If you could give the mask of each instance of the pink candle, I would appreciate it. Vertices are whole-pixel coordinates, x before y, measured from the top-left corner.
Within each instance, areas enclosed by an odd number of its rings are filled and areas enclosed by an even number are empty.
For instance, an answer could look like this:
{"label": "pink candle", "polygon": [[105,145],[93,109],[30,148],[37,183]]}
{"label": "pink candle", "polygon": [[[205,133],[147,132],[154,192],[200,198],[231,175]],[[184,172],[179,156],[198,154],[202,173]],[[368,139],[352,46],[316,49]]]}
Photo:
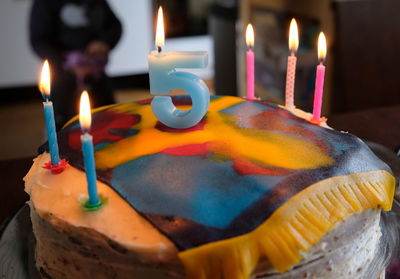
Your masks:
{"label": "pink candle", "polygon": [[255,98],[255,92],[254,85],[255,87],[254,72],[254,53],[252,49],[254,45],[254,32],[253,28],[251,24],[248,24],[246,31],[246,41],[248,48],[248,50],[246,54],[247,74],[247,99],[252,100],[256,99]]}
{"label": "pink candle", "polygon": [[314,97],[313,118],[311,119],[315,121],[320,121],[321,117],[322,104],[323,92],[325,72],[325,67],[323,64],[324,58],[325,60],[327,50],[326,49],[326,41],[325,36],[323,32],[321,32],[319,36],[318,43],[318,56],[320,61],[321,61],[319,65],[317,66],[316,79]]}
{"label": "pink candle", "polygon": [[293,108],[295,107],[294,102],[294,97],[295,77],[296,65],[297,59],[293,52],[288,58],[287,70],[286,83],[285,102],[285,106],[288,108]]}
{"label": "pink candle", "polygon": [[294,53],[297,51],[299,42],[298,37],[298,31],[297,24],[294,18],[293,18],[290,25],[289,38],[289,49],[291,50],[291,54],[288,58],[287,71],[286,81],[285,104],[286,108],[295,108],[294,101],[294,95],[295,79],[296,65],[297,59]]}
{"label": "pink candle", "polygon": [[251,100],[255,99],[255,91],[254,87],[255,83],[254,78],[254,53],[251,48],[247,51],[246,55],[247,67],[247,99]]}
{"label": "pink candle", "polygon": [[325,67],[322,62],[317,66],[316,78],[315,87],[314,97],[313,116],[313,120],[320,120],[321,116],[322,105],[323,91],[324,83],[325,71]]}

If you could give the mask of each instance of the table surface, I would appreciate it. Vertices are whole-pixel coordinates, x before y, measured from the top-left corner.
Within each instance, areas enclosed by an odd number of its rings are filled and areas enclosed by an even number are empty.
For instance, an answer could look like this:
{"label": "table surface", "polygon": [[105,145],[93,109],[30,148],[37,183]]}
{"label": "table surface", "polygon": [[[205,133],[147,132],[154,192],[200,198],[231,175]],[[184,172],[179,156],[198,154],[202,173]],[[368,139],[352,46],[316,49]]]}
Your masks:
{"label": "table surface", "polygon": [[[328,124],[335,129],[350,132],[367,141],[375,142],[385,146],[396,152],[400,145],[400,106],[394,106],[344,114],[333,116],[328,119]],[[24,187],[23,178],[32,164],[32,158],[23,158],[14,160],[0,161],[0,178],[2,182],[0,189],[0,197],[5,197],[0,204],[0,225],[11,216],[28,200],[28,196],[24,191]]]}
{"label": "table surface", "polygon": [[4,161],[0,161],[0,179],[1,183],[0,190],[0,196],[2,200],[0,204],[0,225],[7,219],[16,213],[19,208],[28,200],[28,195],[24,191],[24,185],[23,178],[28,171],[32,163],[33,158],[23,158],[17,159]]}
{"label": "table surface", "polygon": [[357,136],[366,141],[371,141],[382,145],[392,150],[397,152],[400,146],[400,106],[394,106],[390,107],[386,107],[368,110],[337,115],[333,116],[328,119],[328,124],[332,127],[338,130],[347,131]]}

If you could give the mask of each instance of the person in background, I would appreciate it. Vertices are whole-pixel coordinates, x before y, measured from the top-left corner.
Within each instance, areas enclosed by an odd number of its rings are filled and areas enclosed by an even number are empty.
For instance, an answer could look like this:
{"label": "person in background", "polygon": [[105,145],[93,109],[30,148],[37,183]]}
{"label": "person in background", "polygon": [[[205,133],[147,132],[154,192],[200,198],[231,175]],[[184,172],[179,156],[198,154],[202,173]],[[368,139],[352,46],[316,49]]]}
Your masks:
{"label": "person in background", "polygon": [[111,9],[106,0],[34,0],[30,16],[30,42],[35,53],[42,59],[48,59],[51,67],[52,83],[52,91],[51,98],[54,104],[56,124],[58,130],[72,117],[77,114],[80,94],[85,88],[90,92],[92,107],[96,107],[114,103],[114,99],[105,70],[110,50],[114,48],[121,37],[122,27],[120,22]]}

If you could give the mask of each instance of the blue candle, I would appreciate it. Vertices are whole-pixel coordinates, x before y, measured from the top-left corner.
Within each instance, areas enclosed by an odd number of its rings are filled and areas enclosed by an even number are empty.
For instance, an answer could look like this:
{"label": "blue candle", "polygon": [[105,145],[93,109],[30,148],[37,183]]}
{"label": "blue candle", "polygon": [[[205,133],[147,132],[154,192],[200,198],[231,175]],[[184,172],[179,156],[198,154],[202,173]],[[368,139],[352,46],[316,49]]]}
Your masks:
{"label": "blue candle", "polygon": [[98,205],[100,202],[98,196],[97,188],[96,173],[94,157],[93,138],[89,133],[85,132],[81,137],[82,147],[83,156],[87,182],[89,199],[88,200],[88,205]]}
{"label": "blue candle", "polygon": [[55,124],[53,105],[51,101],[49,101],[50,95],[50,71],[48,61],[46,60],[43,65],[40,82],[39,83],[39,88],[45,100],[43,103],[47,134],[49,147],[49,151],[51,156],[51,164],[54,166],[59,165],[60,161],[58,146],[56,129]]}
{"label": "blue candle", "polygon": [[175,68],[203,68],[207,66],[208,62],[208,56],[207,52],[198,52],[194,51],[190,52],[160,52],[164,42],[164,38],[162,10],[160,7],[158,15],[156,42],[158,50],[152,52],[148,57],[149,67],[150,89],[152,95],[166,95],[175,89],[182,89],[190,94],[192,101],[192,109],[183,111],[176,108],[169,96],[158,96],[153,99],[152,104],[152,108],[153,112],[160,122],[170,127],[175,128],[182,129],[191,127],[197,124],[204,116],[208,109],[210,101],[209,90],[205,83],[200,78],[193,74],[181,71],[176,71]]}
{"label": "blue candle", "polygon": [[45,100],[47,101],[43,102],[45,118],[46,122],[46,127],[48,140],[49,150],[51,158],[51,161],[52,165],[58,165],[60,161],[56,130],[55,123],[53,107],[53,105],[51,101]]}
{"label": "blue candle", "polygon": [[96,207],[101,205],[98,195],[97,188],[97,184],[95,162],[94,158],[93,137],[89,134],[89,130],[91,125],[91,118],[90,103],[88,94],[85,90],[81,95],[80,106],[80,112],[79,116],[80,124],[83,134],[81,137],[82,149],[87,182],[89,199],[86,205],[89,209],[91,207]]}

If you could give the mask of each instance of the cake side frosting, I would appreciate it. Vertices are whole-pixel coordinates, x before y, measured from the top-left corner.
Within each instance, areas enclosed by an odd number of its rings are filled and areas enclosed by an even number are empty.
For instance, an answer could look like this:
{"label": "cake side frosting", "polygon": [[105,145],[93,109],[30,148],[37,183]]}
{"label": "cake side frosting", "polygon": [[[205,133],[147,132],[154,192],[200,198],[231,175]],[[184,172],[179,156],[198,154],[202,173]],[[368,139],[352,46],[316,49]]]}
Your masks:
{"label": "cake side frosting", "polygon": [[111,240],[123,245],[125,249],[129,249],[139,254],[142,262],[150,264],[152,263],[159,264],[163,262],[169,262],[178,261],[176,248],[166,237],[161,234],[128,204],[113,190],[107,185],[99,181],[97,184],[99,191],[108,197],[107,205],[101,211],[93,212],[89,212],[82,210],[81,205],[82,200],[86,197],[87,190],[85,174],[79,170],[69,165],[66,170],[58,175],[54,175],[41,167],[50,159],[48,152],[36,158],[34,164],[25,178],[25,190],[30,196],[31,205],[36,213],[42,218],[52,219],[50,217],[54,216],[54,218],[67,221],[69,225],[76,227],[90,228],[106,236]]}
{"label": "cake side frosting", "polygon": [[[142,217],[138,214],[118,195],[100,181],[99,188],[103,192],[107,187],[110,200],[109,209],[96,212],[96,216],[90,217],[93,212],[80,211],[80,198],[85,195],[86,188],[85,173],[70,166],[57,179],[41,166],[50,159],[47,153],[38,157],[26,178],[26,190],[31,196],[31,213],[35,236],[37,241],[36,252],[36,263],[44,278],[48,276],[55,279],[66,278],[86,278],[94,275],[98,278],[115,278],[119,279],[136,278],[156,279],[191,278],[185,275],[184,269],[177,256],[178,252],[174,245]],[[334,278],[353,279],[363,278],[365,268],[376,253],[379,237],[379,222],[380,210],[374,209],[354,214],[337,223],[310,251],[302,254],[302,259],[295,268],[280,275],[266,258],[261,259],[250,278],[263,278],[296,279],[300,277],[311,278],[336,279]],[[120,217],[110,213],[117,211],[130,223],[120,222]],[[353,249],[358,249],[356,256]]]}
{"label": "cake side frosting", "polygon": [[[379,206],[390,208],[394,182],[389,168],[376,157],[361,140],[353,136],[313,125],[285,110],[265,102],[249,101],[232,97],[215,97],[211,100],[210,109],[205,118],[195,127],[184,130],[171,129],[160,124],[152,114],[149,101],[132,103],[105,108],[94,113],[92,133],[94,137],[99,180],[108,184],[160,231],[175,243],[190,274],[200,274],[198,270],[206,270],[214,275],[215,268],[209,265],[210,261],[242,264],[242,268],[237,268],[235,277],[227,277],[223,273],[224,278],[245,278],[256,264],[260,256],[265,255],[282,272],[300,260],[300,251],[308,249],[339,221],[354,212]],[[288,201],[312,185],[327,181],[333,177],[343,177],[342,184],[323,183],[317,190],[330,196],[323,198],[321,207],[315,206],[314,211],[326,210],[325,219],[311,218],[313,211],[304,211],[301,204],[294,208]],[[78,122],[71,122],[59,135],[61,154],[77,167],[82,168],[79,137],[80,131]],[[274,222],[273,229],[282,230],[282,239],[265,239],[264,233],[253,233],[270,227],[269,223],[284,206],[294,209],[294,213],[312,220],[304,220],[295,230],[283,228],[291,221],[285,214]],[[190,108],[190,99],[185,96],[173,99],[180,109]],[[217,253],[219,243],[229,243],[225,253]],[[345,208],[338,216],[331,209],[338,204]],[[233,257],[232,249],[239,251],[248,258]],[[200,254],[207,248],[207,253],[216,257],[204,259]],[[369,186],[369,182],[382,183],[382,187]],[[347,192],[340,187],[347,184],[353,187]],[[381,176],[379,181],[372,179],[377,171]],[[267,243],[272,241],[273,245],[259,245],[263,240]],[[312,200],[312,196],[304,196],[305,200]],[[194,269],[190,267],[192,261],[196,262]],[[337,197],[335,191],[339,191],[342,196]],[[274,244],[279,247],[272,251]]]}

